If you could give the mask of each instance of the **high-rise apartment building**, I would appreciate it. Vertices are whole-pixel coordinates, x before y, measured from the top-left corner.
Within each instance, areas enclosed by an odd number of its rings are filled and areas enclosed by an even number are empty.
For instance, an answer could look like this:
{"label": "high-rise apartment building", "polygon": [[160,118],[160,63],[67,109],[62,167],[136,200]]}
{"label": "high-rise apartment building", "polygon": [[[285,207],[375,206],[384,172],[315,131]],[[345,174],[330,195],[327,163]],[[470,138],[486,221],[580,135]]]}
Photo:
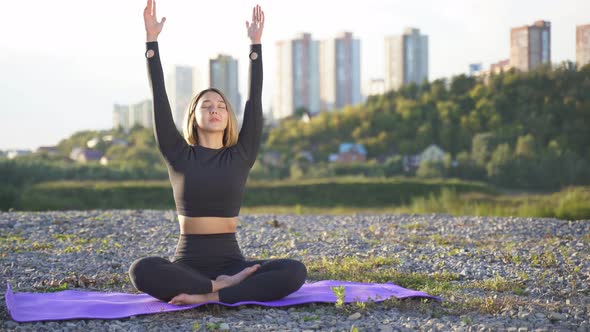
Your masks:
{"label": "high-rise apartment building", "polygon": [[291,40],[280,41],[276,43],[277,60],[276,73],[274,102],[273,103],[273,118],[280,119],[292,115],[299,108],[304,108],[313,113],[319,111],[320,107],[320,90],[319,86],[320,82],[319,71],[319,43],[311,39],[311,34],[307,33],[301,33]]}
{"label": "high-rise apartment building", "polygon": [[343,32],[334,38],[320,42],[320,96],[321,104],[320,109],[324,111],[330,111],[334,109],[339,109],[347,105],[353,105],[362,102],[361,97],[360,50],[360,40],[354,39],[351,32]]}
{"label": "high-rise apartment building", "polygon": [[173,119],[178,130],[182,130],[182,121],[184,120],[184,116],[193,95],[193,69],[188,66],[175,65],[167,78],[166,90],[171,108]]}
{"label": "high-rise apartment building", "polygon": [[152,100],[147,99],[136,104],[128,105],[115,104],[113,108],[113,128],[118,128],[119,126],[123,128],[123,130],[128,131],[137,124],[145,128],[153,128]]}
{"label": "high-rise apartment building", "polygon": [[580,25],[576,27],[576,62],[579,69],[585,65],[590,63],[590,23],[585,25]]}
{"label": "high-rise apartment building", "polygon": [[420,34],[420,30],[415,28],[406,28],[402,35],[385,37],[385,90],[397,89],[403,85],[411,83],[421,84],[424,80],[428,80],[429,65],[428,64],[428,36]]}
{"label": "high-rise apartment building", "polygon": [[511,29],[511,42],[510,65],[518,70],[525,71],[533,70],[543,64],[551,64],[551,22],[539,20],[532,25],[519,27]]}

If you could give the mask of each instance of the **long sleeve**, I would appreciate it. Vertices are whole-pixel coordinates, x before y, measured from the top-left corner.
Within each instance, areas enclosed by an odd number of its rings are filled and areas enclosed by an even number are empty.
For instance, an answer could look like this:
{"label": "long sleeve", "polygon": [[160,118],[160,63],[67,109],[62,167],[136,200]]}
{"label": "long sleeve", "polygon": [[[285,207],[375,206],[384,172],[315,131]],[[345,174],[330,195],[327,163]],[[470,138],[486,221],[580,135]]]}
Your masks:
{"label": "long sleeve", "polygon": [[[147,66],[153,98],[153,125],[155,138],[158,148],[167,162],[171,165],[181,154],[182,150],[188,146],[188,144],[177,129],[174,123],[171,109],[165,88],[163,71],[159,53],[158,42],[146,42],[146,50]],[[153,56],[148,55],[150,49],[154,52]]]}
{"label": "long sleeve", "polygon": [[249,65],[249,86],[248,99],[245,104],[243,123],[238,138],[238,145],[246,155],[249,166],[252,167],[256,159],[259,149],[261,141],[263,122],[262,104],[261,97],[262,93],[263,73],[261,44],[250,44]]}

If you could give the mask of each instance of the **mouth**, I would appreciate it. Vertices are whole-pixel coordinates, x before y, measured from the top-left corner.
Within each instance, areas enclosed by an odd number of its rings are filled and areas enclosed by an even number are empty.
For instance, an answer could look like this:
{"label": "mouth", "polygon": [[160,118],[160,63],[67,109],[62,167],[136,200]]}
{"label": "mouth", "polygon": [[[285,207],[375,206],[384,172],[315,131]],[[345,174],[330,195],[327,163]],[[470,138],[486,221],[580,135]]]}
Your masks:
{"label": "mouth", "polygon": [[221,120],[221,119],[213,117],[213,118],[210,119],[210,122],[220,122]]}

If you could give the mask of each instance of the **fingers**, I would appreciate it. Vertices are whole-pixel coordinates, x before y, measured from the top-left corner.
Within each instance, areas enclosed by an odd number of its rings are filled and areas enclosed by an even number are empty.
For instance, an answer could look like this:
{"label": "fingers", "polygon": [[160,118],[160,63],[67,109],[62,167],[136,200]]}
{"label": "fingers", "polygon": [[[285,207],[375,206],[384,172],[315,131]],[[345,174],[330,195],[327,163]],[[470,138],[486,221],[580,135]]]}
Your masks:
{"label": "fingers", "polygon": [[252,24],[258,24],[262,22],[263,20],[263,13],[260,6],[259,5],[255,5],[257,6],[253,7],[252,16]]}
{"label": "fingers", "polygon": [[144,15],[153,16],[154,16],[153,9],[153,0],[147,0],[147,4],[145,9],[144,10]]}
{"label": "fingers", "polygon": [[260,5],[256,5],[253,9],[252,19],[252,23],[257,24],[263,25],[264,23],[264,13],[262,10]]}
{"label": "fingers", "polygon": [[153,1],[153,16],[156,17],[157,17],[156,10],[156,1],[154,0],[150,0]]}

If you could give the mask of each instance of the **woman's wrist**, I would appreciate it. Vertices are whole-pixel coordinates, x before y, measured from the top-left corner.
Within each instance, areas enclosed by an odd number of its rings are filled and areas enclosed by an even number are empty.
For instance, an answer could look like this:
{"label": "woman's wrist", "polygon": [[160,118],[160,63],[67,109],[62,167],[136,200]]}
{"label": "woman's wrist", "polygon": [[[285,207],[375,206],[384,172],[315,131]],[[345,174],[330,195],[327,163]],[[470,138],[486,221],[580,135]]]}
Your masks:
{"label": "woman's wrist", "polygon": [[251,40],[251,44],[261,44],[261,41],[259,40]]}
{"label": "woman's wrist", "polygon": [[146,36],[147,42],[150,42],[157,41],[158,35],[151,35],[147,34]]}

